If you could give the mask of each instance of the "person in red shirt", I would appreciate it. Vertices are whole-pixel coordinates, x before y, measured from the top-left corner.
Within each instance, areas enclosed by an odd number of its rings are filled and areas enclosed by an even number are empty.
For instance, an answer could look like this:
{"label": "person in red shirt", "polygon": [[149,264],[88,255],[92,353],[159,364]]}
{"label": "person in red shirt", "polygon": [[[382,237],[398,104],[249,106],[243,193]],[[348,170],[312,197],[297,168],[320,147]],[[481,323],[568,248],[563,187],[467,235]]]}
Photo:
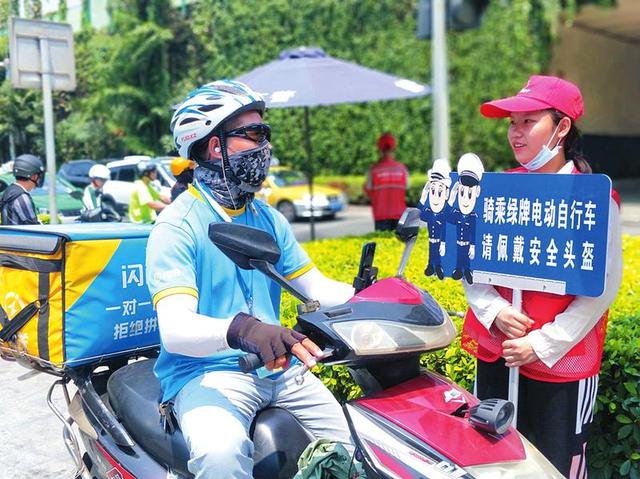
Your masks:
{"label": "person in red shirt", "polygon": [[[476,393],[479,398],[507,398],[509,367],[520,367],[518,428],[550,461],[562,474],[571,479],[587,479],[586,446],[593,418],[609,306],[615,298],[622,276],[622,254],[618,196],[614,190],[610,200],[605,291],[598,297],[560,295],[544,292],[522,291],[522,312],[512,306],[512,289],[484,284],[463,284],[470,308],[465,318],[461,341],[462,347],[477,358]],[[517,95],[481,104],[480,113],[487,118],[509,118],[508,141],[520,166],[508,172],[559,174],[590,174],[591,169],[582,155],[579,132],[575,124],[584,111],[582,96],[577,86],[561,78],[533,75]]]}
{"label": "person in red shirt", "polygon": [[406,208],[406,201],[405,197],[409,176],[406,166],[395,160],[393,152],[396,148],[396,139],[389,133],[383,133],[377,141],[377,147],[381,154],[381,158],[370,168],[364,190],[371,202],[376,231],[394,230],[402,214]]}

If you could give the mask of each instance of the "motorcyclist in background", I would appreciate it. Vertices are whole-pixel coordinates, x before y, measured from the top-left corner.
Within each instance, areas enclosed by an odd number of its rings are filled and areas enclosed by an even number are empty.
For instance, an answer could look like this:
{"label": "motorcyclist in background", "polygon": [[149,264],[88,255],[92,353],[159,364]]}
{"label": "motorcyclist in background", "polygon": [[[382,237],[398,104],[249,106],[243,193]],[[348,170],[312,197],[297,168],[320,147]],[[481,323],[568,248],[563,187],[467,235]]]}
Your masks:
{"label": "motorcyclist in background", "polygon": [[85,208],[89,210],[101,207],[101,200],[103,193],[104,184],[110,179],[110,170],[104,165],[97,164],[91,167],[88,175],[91,183],[85,188],[82,200]]}
{"label": "motorcyclist in background", "polygon": [[157,164],[144,160],[139,162],[137,166],[140,179],[134,182],[134,189],[132,193],[129,205],[129,219],[134,223],[154,223],[159,212],[162,211],[169,202],[169,199],[160,194],[154,187],[152,183],[158,179]]}
{"label": "motorcyclist in background", "polygon": [[13,174],[16,179],[15,183],[8,186],[4,192],[0,201],[1,225],[12,225],[39,224],[40,222],[37,217],[34,203],[30,193],[35,187],[41,187],[44,183],[45,175],[45,171],[43,163],[37,156],[30,154],[24,154],[19,156],[14,160],[13,169]]}
{"label": "motorcyclist in background", "polygon": [[189,185],[193,182],[195,162],[181,157],[176,157],[171,162],[170,168],[172,173],[176,180],[176,182],[171,189],[171,200],[172,202],[183,192],[187,190]]}

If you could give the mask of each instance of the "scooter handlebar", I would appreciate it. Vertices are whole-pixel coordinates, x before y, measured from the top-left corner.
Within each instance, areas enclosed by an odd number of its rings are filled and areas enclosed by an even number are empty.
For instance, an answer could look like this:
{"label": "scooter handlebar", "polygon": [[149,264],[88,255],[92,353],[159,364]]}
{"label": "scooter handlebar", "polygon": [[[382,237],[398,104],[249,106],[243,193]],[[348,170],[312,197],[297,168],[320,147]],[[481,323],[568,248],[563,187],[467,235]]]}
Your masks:
{"label": "scooter handlebar", "polygon": [[239,358],[238,362],[240,369],[243,373],[249,373],[259,368],[264,365],[262,361],[258,355],[254,353],[249,353]]}

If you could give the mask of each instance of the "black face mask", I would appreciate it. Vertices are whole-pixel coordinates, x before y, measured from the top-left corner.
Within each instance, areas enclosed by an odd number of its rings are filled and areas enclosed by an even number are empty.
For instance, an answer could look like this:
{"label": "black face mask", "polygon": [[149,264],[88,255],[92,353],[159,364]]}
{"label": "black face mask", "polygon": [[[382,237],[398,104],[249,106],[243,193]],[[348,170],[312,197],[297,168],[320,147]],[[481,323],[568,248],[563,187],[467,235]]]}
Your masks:
{"label": "black face mask", "polygon": [[228,180],[234,183],[240,190],[250,193],[255,193],[260,189],[267,176],[271,159],[271,146],[265,138],[256,148],[236,153],[228,157]]}

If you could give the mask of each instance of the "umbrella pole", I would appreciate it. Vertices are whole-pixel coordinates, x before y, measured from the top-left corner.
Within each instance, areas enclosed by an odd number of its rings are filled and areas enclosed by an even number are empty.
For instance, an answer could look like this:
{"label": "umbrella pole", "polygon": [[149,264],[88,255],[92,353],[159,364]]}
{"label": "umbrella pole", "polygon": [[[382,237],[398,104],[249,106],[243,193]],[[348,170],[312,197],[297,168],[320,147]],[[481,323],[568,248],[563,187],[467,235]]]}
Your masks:
{"label": "umbrella pole", "polygon": [[309,116],[309,108],[304,106],[304,120],[305,142],[305,146],[307,158],[307,167],[309,182],[310,208],[310,239],[311,241],[315,240],[315,224],[313,204],[313,185],[314,173],[312,157],[312,151],[310,135]]}

